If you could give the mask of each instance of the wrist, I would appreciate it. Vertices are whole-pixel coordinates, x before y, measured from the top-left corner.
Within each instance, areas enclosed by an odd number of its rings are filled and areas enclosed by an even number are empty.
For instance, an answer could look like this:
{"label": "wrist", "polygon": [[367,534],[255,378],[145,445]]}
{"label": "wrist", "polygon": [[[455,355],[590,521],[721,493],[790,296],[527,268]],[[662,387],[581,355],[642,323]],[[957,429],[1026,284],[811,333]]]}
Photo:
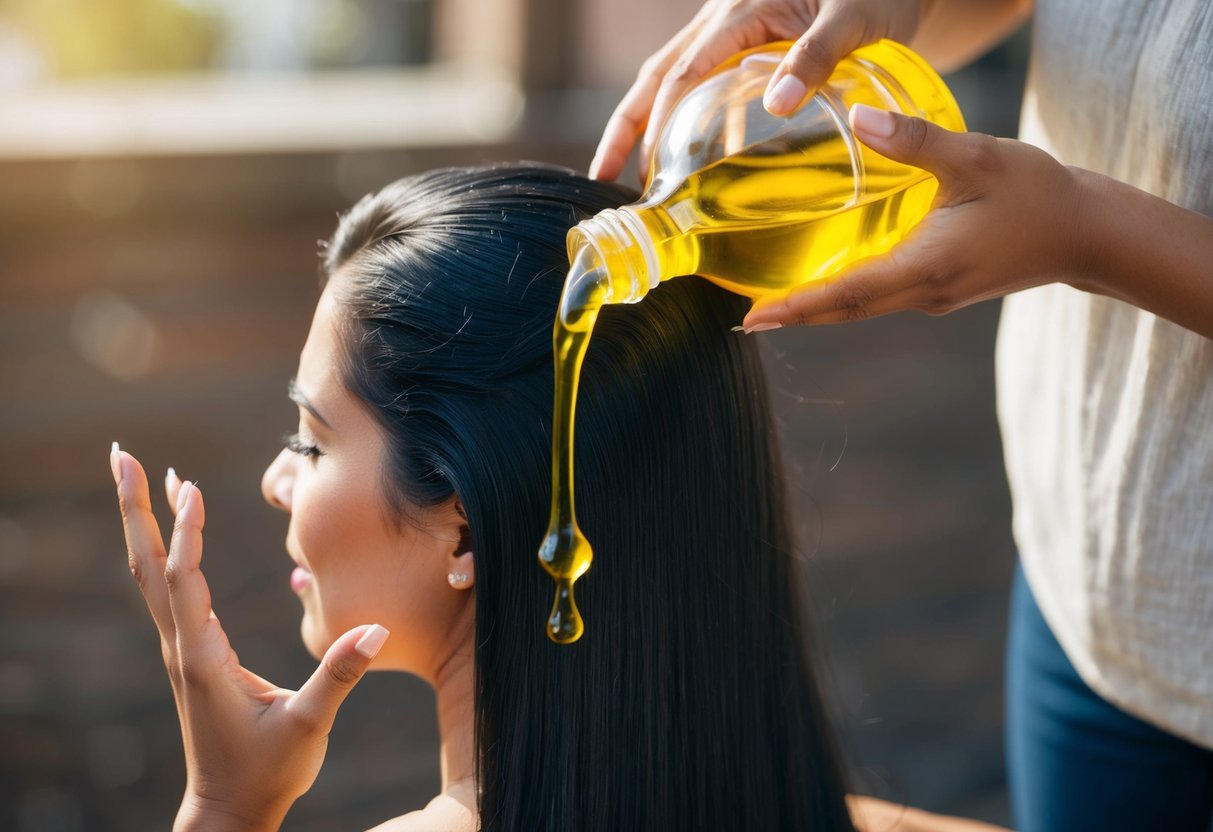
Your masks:
{"label": "wrist", "polygon": [[1075,288],[1096,294],[1116,295],[1107,284],[1107,271],[1104,260],[1108,253],[1103,206],[1106,199],[1106,177],[1085,169],[1067,165],[1065,169],[1071,183],[1072,199],[1069,212],[1071,218],[1066,243],[1070,253],[1066,267],[1066,282]]}
{"label": "wrist", "polygon": [[187,792],[180,806],[173,827],[173,832],[277,832],[285,816],[286,810],[277,811],[267,808],[256,813],[246,812],[231,804]]}

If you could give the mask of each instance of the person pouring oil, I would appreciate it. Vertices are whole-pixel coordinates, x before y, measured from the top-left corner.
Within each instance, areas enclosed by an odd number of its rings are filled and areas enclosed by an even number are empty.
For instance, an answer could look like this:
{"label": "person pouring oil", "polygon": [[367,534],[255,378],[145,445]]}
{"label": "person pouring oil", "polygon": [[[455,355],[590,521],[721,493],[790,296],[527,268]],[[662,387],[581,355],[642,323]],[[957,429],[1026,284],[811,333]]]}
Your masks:
{"label": "person pouring oil", "polygon": [[1022,830],[1146,829],[1207,830],[1213,817],[1213,110],[1213,9],[1207,1],[1053,0],[709,0],[691,22],[651,58],[607,125],[590,173],[613,180],[638,141],[642,173],[660,128],[683,93],[736,51],[783,39],[797,39],[766,87],[765,107],[773,114],[793,113],[851,51],[884,37],[909,43],[941,68],[957,67],[986,50],[1034,13],[1031,65],[1019,141],[948,130],[927,120],[859,103],[848,112],[855,136],[873,152],[936,175],[940,188],[924,221],[887,255],[866,259],[826,281],[772,291],[758,299],[743,322],[748,333],[782,326],[845,322],[909,309],[942,314],[982,300],[1005,296],[996,354],[998,404],[1021,566],[1013,592],[1008,658],[1007,745],[1013,811]]}
{"label": "person pouring oil", "polygon": [[580,638],[585,628],[574,598],[574,584],[594,559],[591,546],[579,528],[574,507],[574,420],[580,369],[602,306],[638,302],[665,280],[698,274],[732,292],[753,298],[811,280],[822,280],[864,257],[886,251],[926,214],[939,184],[928,172],[872,152],[856,140],[845,119],[849,107],[872,102],[924,117],[949,128],[963,129],[962,115],[945,84],[928,64],[904,46],[884,40],[847,55],[814,98],[787,117],[770,115],[762,106],[762,91],[789,44],[771,44],[733,56],[681,99],[662,129],[646,191],[636,202],[601,212],[571,228],[566,242],[570,265],[554,326],[555,385],[552,448],[552,500],[549,528],[540,549],[539,561],[556,582],[555,600],[546,626],[549,638],[569,645]]}

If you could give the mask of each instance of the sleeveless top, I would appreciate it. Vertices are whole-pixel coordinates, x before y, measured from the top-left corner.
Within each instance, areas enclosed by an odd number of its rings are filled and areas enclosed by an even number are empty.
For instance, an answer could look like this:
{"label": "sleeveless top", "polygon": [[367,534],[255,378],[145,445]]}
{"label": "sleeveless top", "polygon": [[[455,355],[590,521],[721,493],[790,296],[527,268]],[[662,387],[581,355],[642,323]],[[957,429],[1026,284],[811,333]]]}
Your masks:
{"label": "sleeveless top", "polygon": [[[1096,693],[1133,715],[1205,747],[1213,748],[1213,341],[1123,302],[1053,284],[1005,298],[997,342],[998,412],[1014,509],[1014,532],[1026,576],[1044,616],[1078,673]],[[1213,0],[1037,0],[1021,137],[1063,162],[1105,174],[1190,209],[1213,217]]]}

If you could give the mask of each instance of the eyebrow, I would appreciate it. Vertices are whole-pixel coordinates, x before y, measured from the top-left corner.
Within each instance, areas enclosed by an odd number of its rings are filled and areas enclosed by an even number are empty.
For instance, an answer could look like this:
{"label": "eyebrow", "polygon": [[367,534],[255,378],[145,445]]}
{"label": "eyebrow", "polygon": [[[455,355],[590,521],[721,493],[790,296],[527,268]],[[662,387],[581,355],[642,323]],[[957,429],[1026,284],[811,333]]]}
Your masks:
{"label": "eyebrow", "polygon": [[332,428],[328,421],[322,416],[307,397],[299,388],[295,379],[291,379],[288,384],[288,397],[294,402],[305,409],[323,425],[331,430]]}

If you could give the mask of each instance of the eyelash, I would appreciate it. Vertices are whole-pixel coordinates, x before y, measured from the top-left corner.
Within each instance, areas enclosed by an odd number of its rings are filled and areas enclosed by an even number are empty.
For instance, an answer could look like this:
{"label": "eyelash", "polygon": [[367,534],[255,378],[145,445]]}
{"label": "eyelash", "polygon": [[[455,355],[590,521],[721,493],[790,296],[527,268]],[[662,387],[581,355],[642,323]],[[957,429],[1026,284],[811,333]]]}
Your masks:
{"label": "eyelash", "polygon": [[310,459],[316,459],[324,454],[317,446],[306,444],[302,441],[298,433],[284,435],[283,441],[287,449],[294,453]]}

